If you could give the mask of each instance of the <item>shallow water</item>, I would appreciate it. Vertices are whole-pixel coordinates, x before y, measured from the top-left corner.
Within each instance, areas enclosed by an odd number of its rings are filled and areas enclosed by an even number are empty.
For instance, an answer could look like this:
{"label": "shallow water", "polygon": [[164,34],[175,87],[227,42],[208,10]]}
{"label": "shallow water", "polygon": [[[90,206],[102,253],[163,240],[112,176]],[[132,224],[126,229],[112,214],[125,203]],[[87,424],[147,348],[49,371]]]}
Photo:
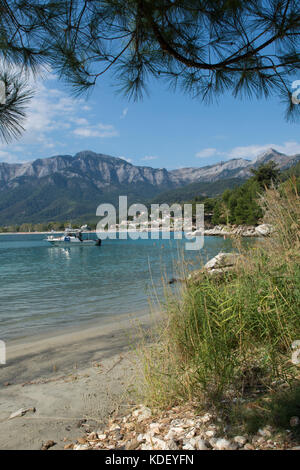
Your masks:
{"label": "shallow water", "polygon": [[[86,321],[103,317],[141,311],[147,309],[149,297],[155,290],[159,298],[163,297],[161,278],[165,275],[167,279],[176,276],[177,265],[184,247],[185,240],[105,240],[101,247],[89,246],[74,246],[67,248],[51,246],[45,241],[45,235],[32,234],[28,235],[0,235],[0,339],[17,338],[77,324]],[[221,251],[231,251],[231,240],[215,237],[205,237],[204,247],[200,252],[184,251],[185,259],[192,261],[194,269],[207,260]]]}

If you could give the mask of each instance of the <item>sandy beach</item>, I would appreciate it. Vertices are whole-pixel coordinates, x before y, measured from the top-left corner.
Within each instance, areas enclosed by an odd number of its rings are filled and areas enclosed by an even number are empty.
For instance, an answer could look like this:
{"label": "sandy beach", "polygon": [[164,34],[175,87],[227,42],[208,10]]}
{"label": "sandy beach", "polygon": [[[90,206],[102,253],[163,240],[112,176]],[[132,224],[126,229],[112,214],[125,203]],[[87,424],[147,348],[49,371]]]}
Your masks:
{"label": "sandy beach", "polygon": [[[57,444],[52,449],[62,449],[69,443],[79,438],[88,429],[94,430],[101,429],[109,415],[130,404],[132,399],[128,391],[133,388],[136,366],[136,358],[132,344],[139,338],[138,325],[147,330],[153,325],[154,315],[145,312],[120,316],[112,319],[75,328],[53,334],[13,341],[7,344],[7,365],[0,368],[0,446],[1,450],[18,449],[40,449],[45,442],[52,440]],[[22,408],[29,409],[23,416],[9,419],[10,415]]]}

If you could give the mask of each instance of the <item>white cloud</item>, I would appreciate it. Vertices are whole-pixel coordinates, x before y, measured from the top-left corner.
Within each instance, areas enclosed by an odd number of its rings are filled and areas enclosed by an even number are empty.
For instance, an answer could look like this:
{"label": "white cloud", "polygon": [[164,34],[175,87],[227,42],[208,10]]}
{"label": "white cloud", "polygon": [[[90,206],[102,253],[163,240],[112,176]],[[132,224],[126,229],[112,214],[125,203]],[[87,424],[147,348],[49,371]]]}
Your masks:
{"label": "white cloud", "polygon": [[[64,91],[56,87],[55,79],[55,75],[50,72],[46,74],[42,72],[38,78],[28,77],[29,86],[34,90],[35,94],[28,106],[26,119],[23,124],[25,131],[19,139],[8,144],[4,144],[0,145],[0,161],[16,162],[19,161],[31,160],[38,157],[48,156],[51,148],[51,153],[58,152],[65,147],[70,138],[74,142],[74,136],[92,138],[92,137],[101,138],[115,137],[119,134],[116,129],[112,125],[100,122],[91,124],[89,120],[89,116],[85,113],[91,110],[84,99],[76,99],[70,96]],[[43,81],[44,76],[48,81]]]}
{"label": "white cloud", "polygon": [[85,126],[89,125],[89,123],[87,119],[85,118],[75,118],[74,117],[73,122],[79,126]]}
{"label": "white cloud", "polygon": [[252,160],[267,150],[272,148],[284,154],[289,155],[300,153],[300,143],[295,141],[289,141],[282,144],[276,144],[272,143],[260,145],[239,146],[235,147],[230,150],[226,152],[217,150],[216,148],[205,148],[197,153],[195,157],[200,158],[220,157],[223,159],[230,159],[239,158],[248,159]]}
{"label": "white cloud", "polygon": [[120,119],[123,119],[127,116],[128,112],[128,107],[126,108],[124,108],[120,117]]}
{"label": "white cloud", "polygon": [[[57,132],[65,130],[67,132],[77,123],[73,121],[75,116],[81,113],[81,108],[84,103],[84,99],[76,100],[70,97],[64,92],[55,88],[46,87],[45,83],[38,79],[35,82],[31,77],[30,84],[35,91],[35,95],[28,106],[26,119],[24,124],[25,131],[17,143],[13,142],[5,147],[13,151],[22,144],[23,152],[28,148],[27,155],[37,145],[40,153],[45,149],[53,148],[60,143],[56,140]],[[55,137],[52,136],[55,131]]]}
{"label": "white cloud", "polygon": [[199,158],[206,158],[214,156],[219,154],[219,153],[216,148],[205,148],[196,154],[196,157]]}
{"label": "white cloud", "polygon": [[300,152],[300,143],[293,141],[288,142],[283,143],[285,144],[280,145],[272,143],[263,145],[255,145],[247,146],[243,147],[243,146],[233,148],[228,154],[228,158],[242,158],[253,159],[268,149],[272,148],[278,151],[287,155],[292,155]]}
{"label": "white cloud", "polygon": [[124,160],[129,163],[132,163],[133,160],[130,158],[128,158],[124,156],[119,156],[119,158]]}
{"label": "white cloud", "polygon": [[272,146],[271,144],[269,145],[259,145],[243,146],[239,146],[234,148],[230,150],[228,154],[228,158],[240,158],[253,159],[258,155],[262,153]]}
{"label": "white cloud", "polygon": [[0,150],[0,161],[2,162],[11,163],[15,163],[17,159],[18,158],[14,155],[8,152]]}
{"label": "white cloud", "polygon": [[74,129],[73,133],[81,137],[85,137],[87,138],[91,137],[106,138],[118,136],[118,131],[111,125],[105,125],[101,123],[99,123],[95,125],[87,125],[84,127],[79,127],[75,129]]}
{"label": "white cloud", "polygon": [[[3,162],[11,164],[16,163],[25,163],[27,160],[23,158],[19,158],[19,156],[14,153],[12,153],[9,151],[3,150],[1,149],[5,147],[5,144],[0,144],[0,162]],[[16,151],[20,151],[23,149],[21,149],[16,146],[14,150],[19,149]]]}
{"label": "white cloud", "polygon": [[158,159],[158,156],[154,156],[148,155],[150,156],[146,156],[141,159],[141,160],[146,161],[150,161]]}

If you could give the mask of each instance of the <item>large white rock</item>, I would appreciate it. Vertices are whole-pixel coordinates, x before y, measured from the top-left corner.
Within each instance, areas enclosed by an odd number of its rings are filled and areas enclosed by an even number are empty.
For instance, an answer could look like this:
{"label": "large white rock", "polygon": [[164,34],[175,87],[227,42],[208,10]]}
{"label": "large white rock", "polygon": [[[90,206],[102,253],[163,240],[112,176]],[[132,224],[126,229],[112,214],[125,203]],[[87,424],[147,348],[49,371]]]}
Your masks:
{"label": "large white rock", "polygon": [[271,225],[267,224],[261,224],[255,228],[256,233],[261,236],[267,236],[271,234],[274,230],[274,229]]}
{"label": "large white rock", "polygon": [[227,267],[235,265],[240,255],[236,253],[222,253],[222,252],[207,262],[204,267],[209,270],[212,269]]}

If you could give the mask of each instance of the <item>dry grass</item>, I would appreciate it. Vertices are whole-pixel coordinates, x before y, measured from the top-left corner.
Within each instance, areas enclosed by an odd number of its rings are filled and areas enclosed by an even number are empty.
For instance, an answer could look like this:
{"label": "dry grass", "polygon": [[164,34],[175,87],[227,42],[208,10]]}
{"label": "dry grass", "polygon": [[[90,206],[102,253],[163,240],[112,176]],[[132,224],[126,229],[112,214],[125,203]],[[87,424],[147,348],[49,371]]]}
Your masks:
{"label": "dry grass", "polygon": [[181,286],[176,295],[173,289],[166,288],[163,325],[155,331],[153,344],[146,343],[140,350],[143,367],[143,391],[145,402],[156,407],[165,407],[188,401],[215,406],[234,397],[247,397],[269,393],[277,387],[294,383],[300,370],[291,363],[291,343],[300,338],[300,201],[294,184],[290,180],[280,191],[273,189],[267,190],[261,202],[265,210],[265,222],[273,225],[276,230],[270,239],[258,242],[245,253],[241,247],[241,253],[245,254],[235,271],[219,279],[203,275],[200,282],[190,282]]}

